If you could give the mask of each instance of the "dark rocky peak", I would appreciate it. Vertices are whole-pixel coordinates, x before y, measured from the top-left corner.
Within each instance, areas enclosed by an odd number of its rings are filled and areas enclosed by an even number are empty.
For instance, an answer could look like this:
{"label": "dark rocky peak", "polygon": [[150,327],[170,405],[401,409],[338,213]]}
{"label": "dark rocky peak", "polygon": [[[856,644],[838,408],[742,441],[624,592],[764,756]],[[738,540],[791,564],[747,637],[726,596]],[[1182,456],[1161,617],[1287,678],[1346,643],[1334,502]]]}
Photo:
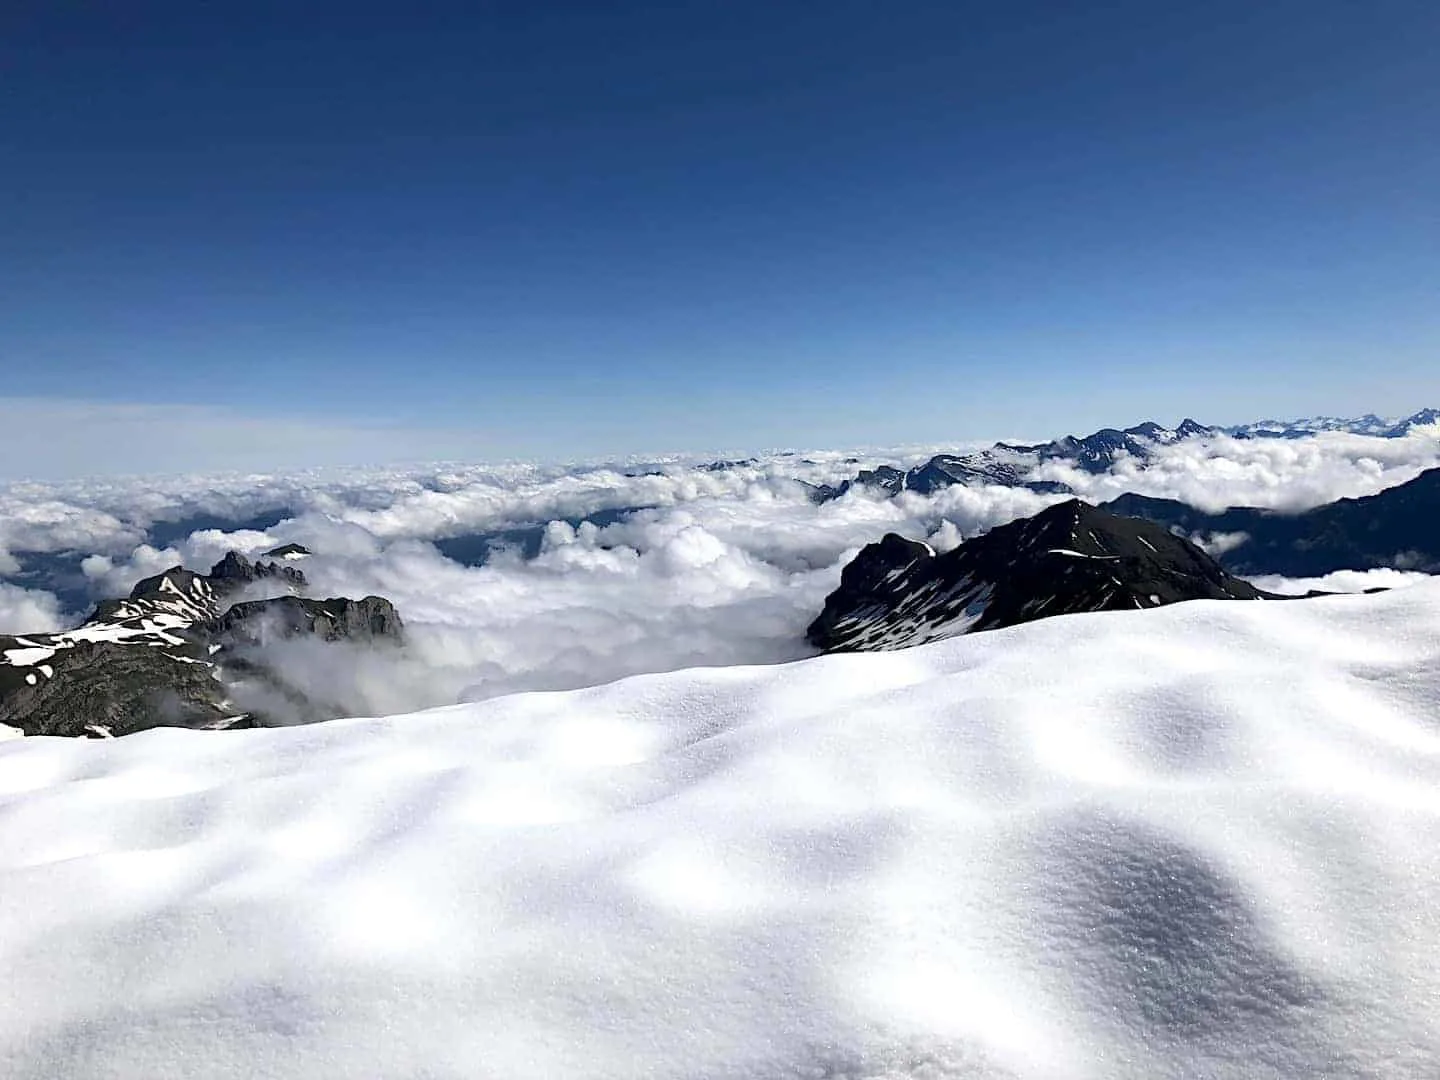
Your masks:
{"label": "dark rocky peak", "polygon": [[894,575],[907,569],[915,564],[935,557],[936,553],[927,543],[904,538],[895,533],[887,533],[877,542],[865,546],[842,571],[842,586],[864,591],[873,590]]}
{"label": "dark rocky peak", "polygon": [[[232,551],[205,576],[177,566],[138,582],[127,598],[103,601],[88,620],[75,630],[0,638],[0,722],[32,735],[117,736],[161,726],[208,728],[252,726],[265,720],[235,706],[237,688],[278,685],[271,657],[247,647],[309,635],[323,640],[394,644],[403,641],[403,625],[392,604],[383,598],[313,600],[292,594],[232,604],[236,594],[252,583],[268,580],[289,590],[304,586],[305,579],[296,568],[276,563],[255,563]],[[322,703],[311,703],[302,714],[316,720],[338,715]],[[285,691],[292,701],[299,691]]]}
{"label": "dark rocky peak", "polygon": [[1146,421],[1125,429],[1123,434],[1155,440],[1169,438],[1173,433],[1154,421]]}
{"label": "dark rocky peak", "polygon": [[1440,422],[1440,410],[1432,408],[1425,408],[1413,414],[1392,427],[1384,433],[1389,437],[1403,437],[1409,434],[1412,428],[1432,425]]}
{"label": "dark rocky peak", "polygon": [[1122,455],[1144,460],[1149,457],[1150,447],[1139,441],[1135,436],[1114,428],[1105,428],[1082,439],[1072,440],[1065,453],[1056,456],[1072,457],[1083,470],[1094,473],[1106,472]]}
{"label": "dark rocky peak", "polygon": [[275,563],[252,562],[244,556],[233,550],[211,568],[208,578],[213,588],[219,593],[233,593],[257,581],[271,579],[288,586],[299,588],[306,585],[305,576],[300,570],[292,566]]}
{"label": "dark rocky peak", "polygon": [[904,488],[926,495],[956,484],[992,483],[1007,486],[1021,485],[1029,466],[1022,466],[990,450],[963,455],[938,454],[922,465],[913,468],[905,475]]}
{"label": "dark rocky peak", "polygon": [[697,470],[713,472],[721,472],[743,467],[750,467],[758,464],[758,459],[751,458],[732,460],[719,460],[694,466]]}
{"label": "dark rocky peak", "polygon": [[1097,473],[1106,471],[1122,451],[1141,458],[1148,456],[1148,447],[1134,437],[1116,429],[1103,429],[1083,438],[1069,435],[1047,443],[1024,446],[1008,444],[996,444],[998,448],[1029,457],[1036,463],[1061,459],[1074,461],[1077,466],[1089,472]]}
{"label": "dark rocky peak", "polygon": [[826,503],[838,498],[850,489],[851,481],[845,481],[839,486],[827,484],[816,484],[802,480],[796,481],[805,492],[809,500],[817,505]]}
{"label": "dark rocky peak", "polygon": [[206,624],[203,630],[211,640],[224,646],[246,645],[251,646],[302,636],[314,636],[326,641],[348,641],[360,643],[401,643],[405,629],[399,614],[389,600],[376,596],[368,596],[360,600],[341,598],[318,600],[291,596],[270,599],[235,603],[222,615]]}
{"label": "dark rocky peak", "polygon": [[177,566],[138,582],[125,599],[101,601],[84,625],[104,624],[142,627],[159,617],[172,627],[214,616],[220,609],[220,595],[208,578],[183,567]]}
{"label": "dark rocky peak", "polygon": [[197,592],[203,579],[198,573],[177,565],[166,570],[161,573],[141,580],[132,589],[128,598],[133,601],[169,595],[190,596]]}
{"label": "dark rocky peak", "polygon": [[1098,558],[1122,556],[1146,557],[1160,555],[1162,550],[1172,556],[1186,554],[1186,549],[1194,547],[1165,530],[1153,527],[1150,523],[1122,517],[1078,499],[1071,499],[1053,506],[1032,517],[1001,526],[986,535],[1000,534],[997,541],[1023,555],[1042,553],[1078,554]]}
{"label": "dark rocky peak", "polygon": [[271,579],[288,587],[301,588],[307,584],[303,573],[294,567],[275,563],[254,563],[237,552],[231,551],[204,575],[180,566],[171,567],[161,573],[141,580],[132,589],[127,600],[131,602],[147,602],[168,605],[183,602],[204,607],[216,605],[223,597],[232,594],[257,581]]}
{"label": "dark rocky peak", "polygon": [[1176,436],[1180,439],[1213,435],[1219,430],[1210,426],[1201,424],[1191,418],[1186,417],[1176,429]]}
{"label": "dark rocky peak", "polygon": [[[854,483],[864,486],[878,488],[893,493],[897,493],[904,489],[906,474],[903,470],[889,465],[881,465],[871,470],[859,470]],[[842,490],[849,487],[842,484]]]}
{"label": "dark rocky peak", "polygon": [[963,633],[1001,628],[1054,615],[1079,612],[1146,609],[1191,599],[1256,599],[1265,595],[1246,582],[1230,576],[1203,551],[1155,523],[1119,517],[1078,500],[1068,500],[1038,514],[1000,527],[937,556],[927,546],[892,535],[867,547],[843,570],[841,583],[807,632],[809,642],[826,651],[863,651],[900,648]]}

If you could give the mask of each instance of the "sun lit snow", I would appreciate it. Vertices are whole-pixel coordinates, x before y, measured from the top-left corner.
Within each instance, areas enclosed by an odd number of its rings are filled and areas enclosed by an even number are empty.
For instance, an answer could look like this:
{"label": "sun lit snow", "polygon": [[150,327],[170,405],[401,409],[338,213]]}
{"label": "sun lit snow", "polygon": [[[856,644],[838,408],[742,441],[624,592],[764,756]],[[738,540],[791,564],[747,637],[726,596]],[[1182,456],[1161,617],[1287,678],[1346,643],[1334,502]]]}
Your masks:
{"label": "sun lit snow", "polygon": [[1198,602],[1145,612],[1081,615],[895,652],[643,676],[584,691],[513,696],[412,715],[230,733],[157,730],[112,741],[17,739],[0,745],[0,1074],[8,1076],[213,1077],[1071,1077],[1423,1076],[1440,1056],[1437,882],[1440,872],[1440,582],[1383,594],[1272,604]]}

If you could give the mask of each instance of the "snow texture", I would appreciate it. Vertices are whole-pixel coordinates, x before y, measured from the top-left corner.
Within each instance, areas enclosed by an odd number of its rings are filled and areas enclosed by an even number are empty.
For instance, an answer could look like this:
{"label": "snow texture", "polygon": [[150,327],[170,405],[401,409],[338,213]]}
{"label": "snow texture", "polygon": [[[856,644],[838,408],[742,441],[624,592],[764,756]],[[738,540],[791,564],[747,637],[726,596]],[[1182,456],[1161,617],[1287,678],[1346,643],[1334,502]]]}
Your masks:
{"label": "snow texture", "polygon": [[1195,602],[1152,611],[1076,615],[894,653],[831,656],[766,667],[677,671],[574,692],[524,694],[412,715],[226,734],[157,730],[114,741],[20,739],[0,744],[0,1073],[8,1078],[474,1078],[1429,1077],[1440,1073],[1440,727],[1440,582],[1385,593],[1282,603]]}

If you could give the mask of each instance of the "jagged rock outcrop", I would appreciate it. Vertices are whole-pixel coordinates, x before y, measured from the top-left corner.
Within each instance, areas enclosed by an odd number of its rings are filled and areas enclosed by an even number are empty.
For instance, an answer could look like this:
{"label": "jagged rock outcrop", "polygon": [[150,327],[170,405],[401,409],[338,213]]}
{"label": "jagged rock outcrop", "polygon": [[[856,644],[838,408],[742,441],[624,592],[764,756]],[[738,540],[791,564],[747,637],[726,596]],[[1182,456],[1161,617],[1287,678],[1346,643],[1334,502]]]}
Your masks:
{"label": "jagged rock outcrop", "polygon": [[242,726],[243,719],[227,706],[225,688],[218,682],[203,645],[197,640],[169,648],[149,647],[132,642],[80,640],[72,647],[56,650],[48,662],[21,667],[0,666],[0,721],[31,735],[83,736],[121,736],[159,726],[214,728]]}
{"label": "jagged rock outcrop", "polygon": [[400,642],[404,625],[390,600],[375,595],[356,600],[342,598],[317,600],[292,595],[273,599],[235,603],[221,615],[203,624],[203,631],[211,641],[230,646],[256,646],[299,636],[313,636],[325,641]]}
{"label": "jagged rock outcrop", "polygon": [[1144,609],[1192,599],[1257,599],[1267,595],[1229,574],[1199,548],[1154,523],[1119,517],[1075,499],[998,528],[939,555],[928,545],[891,534],[865,548],[843,571],[841,583],[806,633],[810,643],[827,652],[897,649],[963,633],[995,629],[1066,613]]}
{"label": "jagged rock outcrop", "polygon": [[[234,707],[228,673],[233,670],[249,680],[266,678],[266,662],[260,647],[298,637],[371,644],[401,642],[404,627],[392,604],[381,597],[317,600],[295,594],[307,584],[299,569],[276,562],[254,562],[232,551],[205,575],[177,566],[138,582],[126,598],[101,602],[81,627],[54,634],[0,636],[0,722],[30,735],[117,736],[159,726],[220,728],[251,725],[257,720]],[[240,600],[267,586],[281,595]]]}

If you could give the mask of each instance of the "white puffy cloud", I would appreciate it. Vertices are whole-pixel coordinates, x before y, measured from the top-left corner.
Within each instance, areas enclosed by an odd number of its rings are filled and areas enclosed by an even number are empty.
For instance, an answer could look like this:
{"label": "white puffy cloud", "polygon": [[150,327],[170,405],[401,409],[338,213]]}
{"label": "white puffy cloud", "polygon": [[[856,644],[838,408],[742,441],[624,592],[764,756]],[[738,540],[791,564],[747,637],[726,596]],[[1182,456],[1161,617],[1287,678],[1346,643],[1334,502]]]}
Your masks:
{"label": "white puffy cloud", "polygon": [[24,563],[23,552],[47,553],[67,550],[116,553],[130,549],[144,539],[144,530],[86,502],[52,498],[24,487],[0,489],[0,573],[15,574]]}
{"label": "white puffy cloud", "polygon": [[1250,534],[1243,532],[1217,532],[1208,534],[1197,532],[1191,534],[1188,539],[1208,554],[1217,559],[1229,552],[1237,549],[1250,541]]}
{"label": "white puffy cloud", "polygon": [[[892,530],[943,549],[1064,498],[1019,488],[954,486],[927,497],[908,492],[892,498],[864,489],[816,506],[801,482],[834,484],[880,462],[914,465],[938,448],[912,447],[899,450],[775,455],[713,471],[681,458],[568,466],[440,464],[401,470],[320,470],[303,473],[90,481],[0,486],[0,574],[15,574],[2,553],[74,551],[92,598],[123,594],[139,579],[178,563],[205,570],[231,548],[253,556],[281,542],[299,541],[317,553],[303,565],[317,596],[379,594],[393,600],[409,627],[410,645],[399,651],[302,644],[275,657],[290,679],[327,695],[342,712],[384,713],[520,690],[561,689],[684,666],[775,662],[806,654],[803,633],[854,552]],[[1130,491],[1182,499],[1210,509],[1243,504],[1297,509],[1339,497],[1374,493],[1440,463],[1440,440],[1425,431],[1396,441],[1332,434],[1304,440],[1192,440],[1162,449],[1149,469],[1128,461],[1100,478],[1057,463],[1044,470],[1096,502]],[[483,567],[466,567],[441,556],[431,541],[523,527],[544,526],[539,556],[527,561],[518,551],[497,554]],[[167,545],[150,541],[154,522],[205,522]],[[564,521],[636,507],[644,508],[603,527]],[[215,522],[247,522],[262,514],[285,518],[266,528],[213,529]]]}
{"label": "white puffy cloud", "polygon": [[1311,591],[1346,593],[1357,593],[1372,589],[1394,589],[1436,580],[1434,576],[1425,573],[1387,568],[1373,568],[1366,570],[1343,570],[1312,578],[1290,578],[1277,575],[1258,575],[1248,579],[1259,588],[1284,595],[1304,595]]}
{"label": "white puffy cloud", "polygon": [[27,589],[5,582],[0,582],[0,634],[44,633],[62,629],[64,622],[58,599],[50,592]]}
{"label": "white puffy cloud", "polygon": [[1433,428],[1418,428],[1403,438],[1387,439],[1328,432],[1304,439],[1235,439],[1225,436],[1185,440],[1159,448],[1147,464],[1133,459],[1121,460],[1111,472],[1096,477],[1062,461],[1048,464],[1039,471],[1041,478],[1063,481],[1089,501],[1102,502],[1127,492],[1177,499],[1204,510],[1216,511],[1233,506],[1254,506],[1297,512],[1342,498],[1363,496],[1406,482],[1427,469],[1440,466],[1440,441]]}

